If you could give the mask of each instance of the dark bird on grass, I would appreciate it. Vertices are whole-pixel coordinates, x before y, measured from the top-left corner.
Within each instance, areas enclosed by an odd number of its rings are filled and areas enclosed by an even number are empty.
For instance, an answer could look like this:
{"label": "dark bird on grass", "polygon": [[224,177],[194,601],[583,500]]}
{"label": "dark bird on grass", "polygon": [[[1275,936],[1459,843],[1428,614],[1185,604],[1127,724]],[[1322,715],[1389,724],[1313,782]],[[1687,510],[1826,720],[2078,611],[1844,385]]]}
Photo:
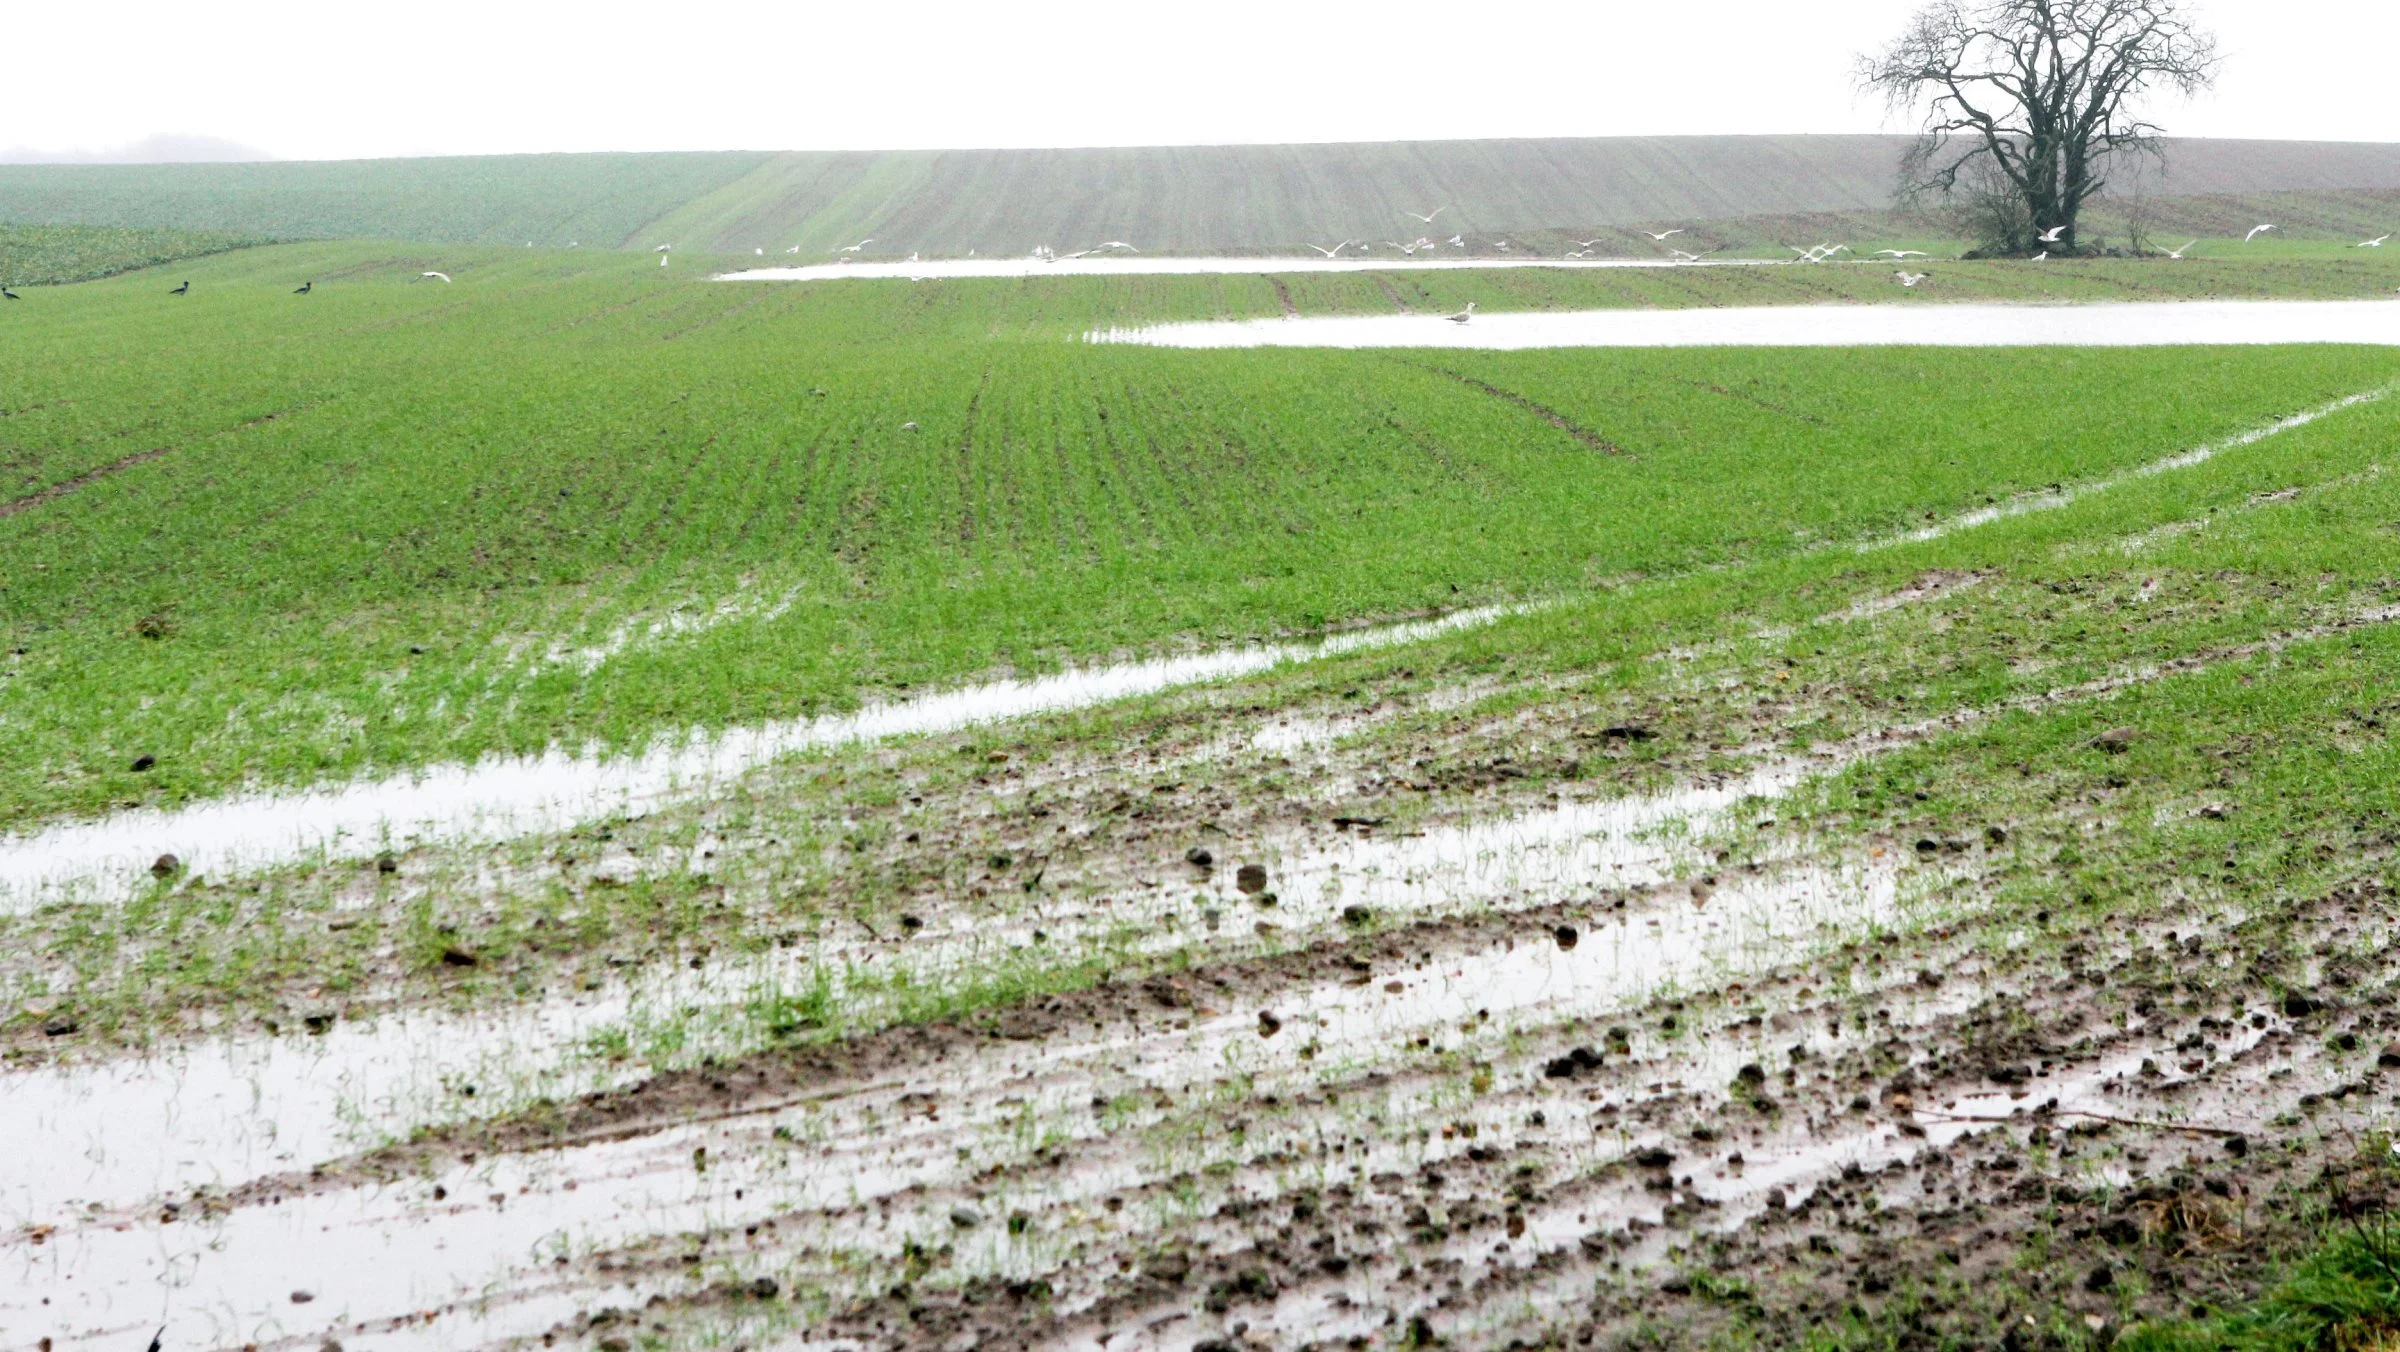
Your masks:
{"label": "dark bird on grass", "polygon": [[296,289],[293,294],[298,295],[304,295],[311,294],[313,287],[313,279],[312,281],[304,283],[302,287]]}
{"label": "dark bird on grass", "polygon": [[5,298],[6,300],[13,301],[21,299],[19,295],[5,286],[0,286],[0,298]]}
{"label": "dark bird on grass", "polygon": [[187,279],[176,288],[172,289],[168,294],[180,296],[188,294],[191,285]]}

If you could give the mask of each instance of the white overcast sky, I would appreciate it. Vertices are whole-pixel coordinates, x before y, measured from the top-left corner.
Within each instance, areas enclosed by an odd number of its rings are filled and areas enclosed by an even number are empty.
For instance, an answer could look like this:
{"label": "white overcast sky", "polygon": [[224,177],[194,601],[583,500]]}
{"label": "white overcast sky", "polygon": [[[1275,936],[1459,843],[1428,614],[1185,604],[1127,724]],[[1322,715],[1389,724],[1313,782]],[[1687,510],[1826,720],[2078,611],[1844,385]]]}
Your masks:
{"label": "white overcast sky", "polygon": [[[287,158],[617,149],[859,148],[1169,144],[1521,136],[1898,130],[1878,106],[1853,95],[1850,60],[1894,31],[1916,0],[1858,0],[1838,6],[1763,0],[1404,5],[1217,0],[1206,5],[865,3],[530,4],[501,0],[116,1],[103,11],[62,4],[11,5],[0,99],[0,149],[107,149],[163,132],[223,137]],[[2159,109],[2181,134],[2400,141],[2400,4],[2392,0],[2202,0],[2229,58],[2217,93],[2191,106]]]}

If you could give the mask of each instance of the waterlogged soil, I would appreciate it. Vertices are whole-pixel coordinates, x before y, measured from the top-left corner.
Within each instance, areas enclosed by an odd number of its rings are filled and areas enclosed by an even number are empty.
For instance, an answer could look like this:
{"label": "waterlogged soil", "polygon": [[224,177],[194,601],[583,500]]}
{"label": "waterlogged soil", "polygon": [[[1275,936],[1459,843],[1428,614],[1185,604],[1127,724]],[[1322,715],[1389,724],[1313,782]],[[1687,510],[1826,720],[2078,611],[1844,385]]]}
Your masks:
{"label": "waterlogged soil", "polygon": [[[2137,1322],[2241,1302],[2334,1218],[2383,1208],[2400,1020],[2389,861],[2400,827],[2379,800],[2395,670],[2380,468],[2329,454],[2262,483],[2207,457],[2176,468],[2222,486],[2091,534],[2109,492],[2167,494],[2162,472],[1779,577],[1659,646],[1612,650],[1553,614],[1074,717],[799,758],[690,805],[490,846],[424,846],[375,860],[166,882],[121,904],[54,908],[10,921],[7,1138],[37,1142],[0,1180],[0,1345],[213,1347],[721,1346],[1199,1348],[1602,1346],[2096,1346]],[[2031,543],[1962,558],[1969,530]]]}

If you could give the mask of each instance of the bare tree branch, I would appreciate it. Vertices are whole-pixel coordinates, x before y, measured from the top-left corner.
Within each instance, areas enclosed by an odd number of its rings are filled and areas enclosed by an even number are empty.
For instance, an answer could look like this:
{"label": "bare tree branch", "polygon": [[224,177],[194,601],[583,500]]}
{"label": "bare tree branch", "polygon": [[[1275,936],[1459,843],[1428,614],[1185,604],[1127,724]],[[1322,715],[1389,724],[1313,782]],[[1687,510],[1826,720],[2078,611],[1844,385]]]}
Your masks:
{"label": "bare tree branch", "polygon": [[2185,0],[1931,0],[1880,55],[1862,58],[1857,73],[1861,88],[1882,95],[1892,111],[1919,117],[1920,136],[1901,164],[1903,202],[1943,199],[1973,217],[1987,247],[2003,252],[2028,253],[2037,241],[2053,252],[2074,253],[2079,212],[2106,189],[2110,164],[2161,154],[2162,130],[2134,110],[2143,97],[2157,92],[2196,93],[2212,85],[2220,63],[2215,38],[2190,19]]}

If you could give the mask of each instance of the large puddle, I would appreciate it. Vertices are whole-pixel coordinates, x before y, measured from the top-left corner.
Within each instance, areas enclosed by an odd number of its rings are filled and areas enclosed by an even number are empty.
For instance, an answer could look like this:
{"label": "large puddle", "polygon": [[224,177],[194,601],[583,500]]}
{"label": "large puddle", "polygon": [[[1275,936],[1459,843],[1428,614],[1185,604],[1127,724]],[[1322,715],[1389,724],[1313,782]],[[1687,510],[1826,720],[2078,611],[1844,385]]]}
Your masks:
{"label": "large puddle", "polygon": [[1442,257],[1401,256],[1396,248],[1383,247],[1373,254],[1336,257],[1187,257],[1115,255],[1074,258],[1009,258],[829,263],[752,269],[722,275],[720,281],[938,280],[968,278],[1017,278],[1039,276],[1284,275],[1307,273],[1373,273],[1534,268],[1577,269],[1666,268],[1684,266],[1782,266],[1783,260],[1705,259],[1696,264],[1672,259],[1571,259],[1528,256]]}
{"label": "large puddle", "polygon": [[1177,323],[1091,331],[1087,341],[1185,348],[1437,348],[1514,350],[1565,347],[1797,347],[1894,345],[1971,347],[2333,344],[2400,345],[2400,301],[2253,301],[2117,302],[2082,304],[1888,304],[1481,313],[1464,322],[1440,315],[1347,316]]}
{"label": "large puddle", "polygon": [[907,735],[937,733],[994,721],[1084,707],[1367,649],[1401,644],[1492,622],[1516,608],[1490,607],[1303,642],[1264,645],[996,681],[829,717],[780,721],[667,744],[640,755],[611,757],[554,749],[539,756],[499,758],[316,789],[251,792],[178,809],[139,809],[0,840],[0,912],[22,912],[51,901],[118,901],[151,884],[149,869],[161,854],[173,854],[193,873],[215,876],[315,857],[364,857],[395,845],[433,840],[498,840],[649,808],[664,800],[705,789],[794,752]]}

